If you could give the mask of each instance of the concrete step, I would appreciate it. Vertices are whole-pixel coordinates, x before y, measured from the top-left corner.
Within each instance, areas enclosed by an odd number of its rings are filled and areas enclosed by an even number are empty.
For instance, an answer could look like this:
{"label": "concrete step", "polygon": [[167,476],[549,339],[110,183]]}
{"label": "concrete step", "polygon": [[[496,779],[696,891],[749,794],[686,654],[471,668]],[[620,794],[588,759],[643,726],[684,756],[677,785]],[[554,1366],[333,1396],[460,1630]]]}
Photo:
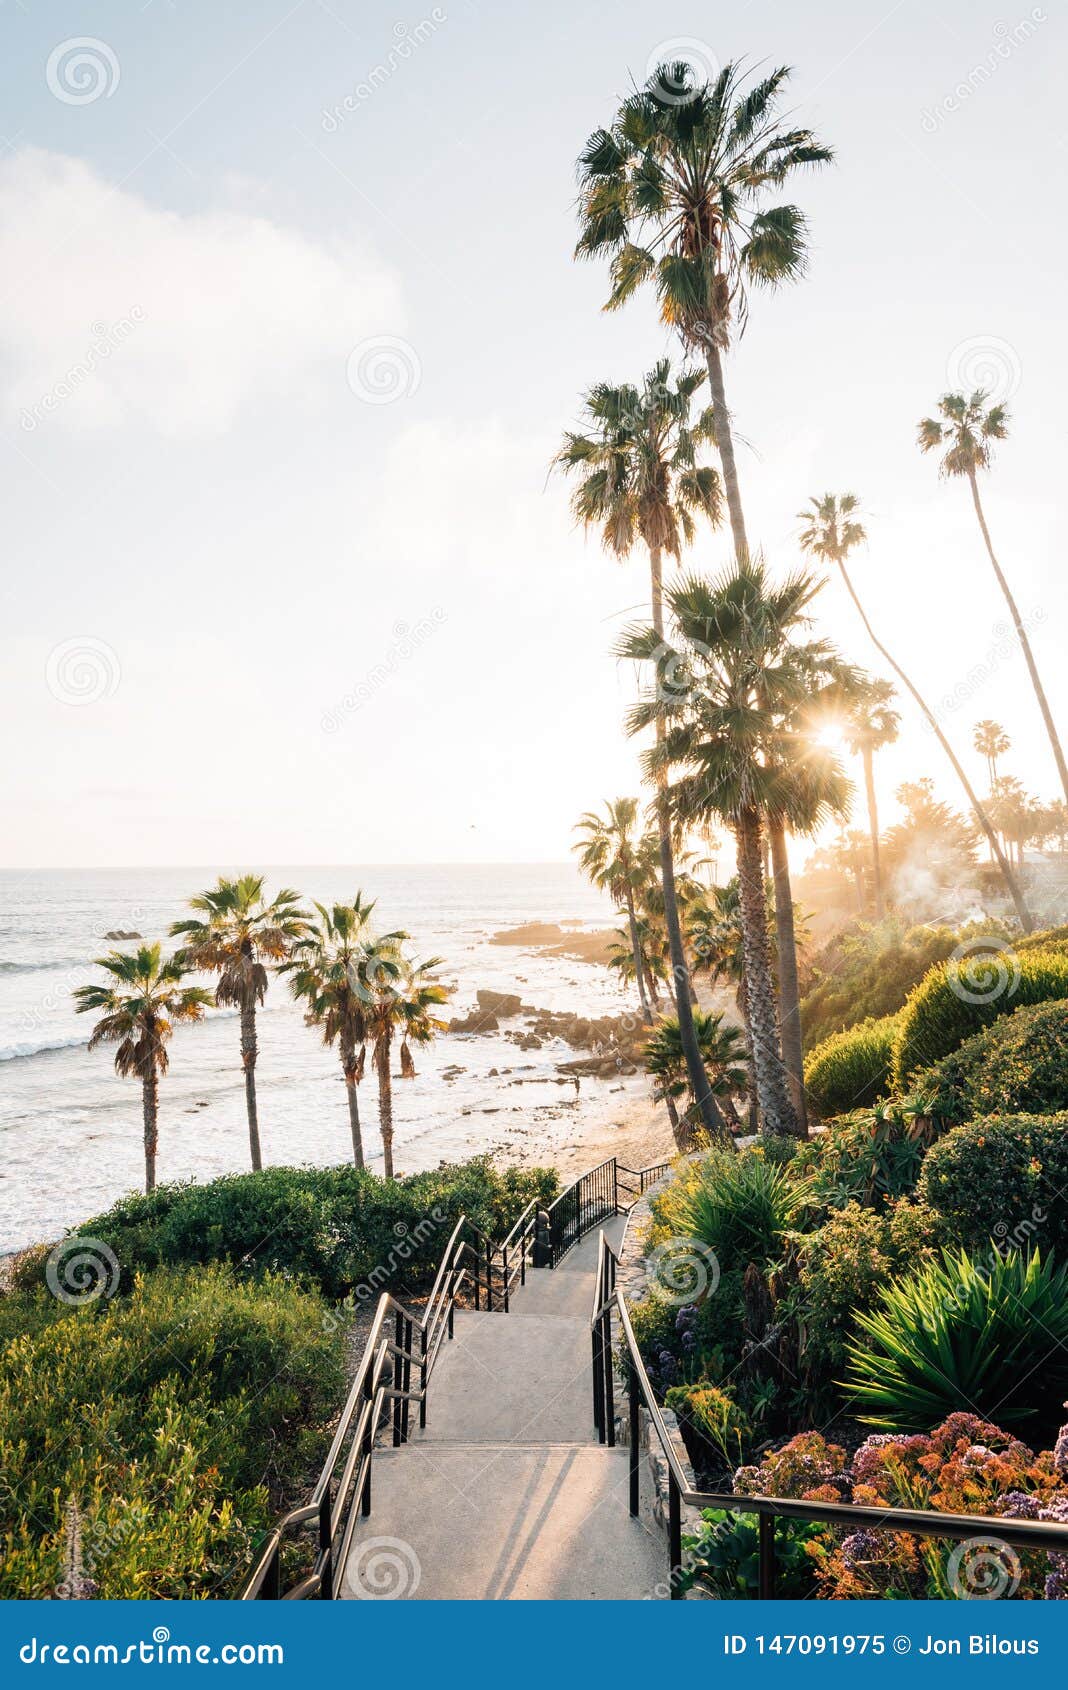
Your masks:
{"label": "concrete step", "polygon": [[589,1316],[546,1314],[503,1314],[457,1310],[452,1343],[444,1339],[430,1383],[426,1430],[411,1429],[411,1439],[438,1443],[587,1442],[594,1438]]}
{"label": "concrete step", "polygon": [[667,1539],[628,1515],[628,1460],[624,1450],[566,1443],[412,1444],[377,1450],[373,1463],[372,1515],[357,1527],[340,1593],[349,1599],[486,1600],[639,1600],[667,1598]]}

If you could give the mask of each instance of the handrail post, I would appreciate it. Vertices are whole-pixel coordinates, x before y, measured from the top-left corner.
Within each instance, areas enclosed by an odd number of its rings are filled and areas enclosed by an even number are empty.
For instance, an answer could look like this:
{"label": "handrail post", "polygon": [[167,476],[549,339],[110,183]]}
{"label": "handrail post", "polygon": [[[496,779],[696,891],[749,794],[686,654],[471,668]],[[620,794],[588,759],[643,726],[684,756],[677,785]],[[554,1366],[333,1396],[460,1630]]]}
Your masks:
{"label": "handrail post", "polygon": [[426,1425],[427,1405],[427,1335],[425,1327],[420,1326],[420,1386],[419,1423],[420,1429],[425,1429]]}
{"label": "handrail post", "polygon": [[364,1391],[365,1401],[372,1406],[367,1415],[362,1444],[361,1465],[365,1470],[362,1493],[361,1512],[363,1517],[369,1517],[371,1510],[372,1462],[374,1441],[377,1429],[374,1423],[377,1418],[374,1408],[375,1391],[373,1383],[374,1367],[368,1367],[364,1380]]}
{"label": "handrail post", "polygon": [[319,1515],[319,1541],[321,1561],[320,1584],[320,1598],[331,1601],[334,1595],[333,1584],[332,1527],[331,1485],[327,1484],[320,1502]]}
{"label": "handrail post", "polygon": [[257,1594],[258,1599],[267,1600],[281,1600],[281,1543],[277,1542]]}
{"label": "handrail post", "polygon": [[612,1206],[613,1214],[616,1215],[620,1214],[618,1191],[618,1178],[617,1159],[613,1157],[611,1162],[612,1174]]}
{"label": "handrail post", "polygon": [[673,1472],[669,1468],[669,1512],[670,1600],[682,1599],[684,1594],[681,1588],[682,1560],[681,1519],[681,1501],[679,1488]]}
{"label": "handrail post", "polygon": [[774,1599],[776,1578],[775,1517],[771,1511],[763,1509],[759,1512],[758,1529],[759,1557],[759,1599]]}
{"label": "handrail post", "polygon": [[506,1244],[502,1249],[503,1294],[504,1298],[504,1311],[506,1314],[510,1311],[508,1259],[508,1252]]}
{"label": "handrail post", "polygon": [[600,1444],[605,1444],[604,1399],[604,1384],[601,1323],[599,1319],[594,1323],[591,1335],[592,1343],[594,1422]]}
{"label": "handrail post", "polygon": [[410,1394],[413,1333],[413,1323],[410,1317],[402,1323],[405,1336],[404,1347],[405,1355],[402,1364],[402,1387],[405,1393],[402,1404],[402,1442],[408,1442],[409,1428]]}
{"label": "handrail post", "polygon": [[606,1440],[608,1447],[615,1447],[614,1376],[613,1371],[611,1311],[609,1306],[604,1313],[604,1333],[602,1341],[604,1372],[604,1411]]}
{"label": "handrail post", "polygon": [[533,1256],[533,1267],[538,1268],[551,1267],[551,1220],[546,1210],[538,1210],[536,1214]]}
{"label": "handrail post", "polygon": [[628,1380],[630,1459],[630,1515],[637,1518],[640,1510],[640,1401],[637,1371],[631,1359],[628,1365]]}
{"label": "handrail post", "polygon": [[394,1447],[399,1447],[402,1442],[401,1428],[402,1424],[402,1400],[400,1394],[403,1388],[403,1377],[401,1353],[403,1334],[403,1316],[398,1308],[395,1314],[394,1326],[393,1387],[395,1394],[393,1400],[393,1426],[392,1441]]}

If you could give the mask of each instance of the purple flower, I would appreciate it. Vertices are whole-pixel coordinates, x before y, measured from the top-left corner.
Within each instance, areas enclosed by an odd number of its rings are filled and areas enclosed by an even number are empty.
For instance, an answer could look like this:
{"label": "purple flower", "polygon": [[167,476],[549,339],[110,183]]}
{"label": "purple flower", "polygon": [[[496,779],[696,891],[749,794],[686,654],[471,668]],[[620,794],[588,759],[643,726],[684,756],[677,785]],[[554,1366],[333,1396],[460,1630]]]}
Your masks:
{"label": "purple flower", "polygon": [[861,1530],[843,1539],[841,1547],[841,1554],[843,1562],[848,1569],[855,1570],[860,1566],[878,1558],[884,1549],[882,1534],[867,1530]]}

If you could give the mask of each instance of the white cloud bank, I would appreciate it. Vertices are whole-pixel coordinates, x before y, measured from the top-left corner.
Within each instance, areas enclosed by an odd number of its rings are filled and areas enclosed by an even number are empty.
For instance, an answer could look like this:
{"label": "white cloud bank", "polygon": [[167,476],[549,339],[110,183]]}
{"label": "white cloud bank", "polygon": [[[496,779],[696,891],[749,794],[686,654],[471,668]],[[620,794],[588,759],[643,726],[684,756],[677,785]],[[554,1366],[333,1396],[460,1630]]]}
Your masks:
{"label": "white cloud bank", "polygon": [[262,215],[225,209],[178,214],[156,208],[134,193],[112,185],[82,162],[36,149],[13,154],[0,165],[0,406],[21,429],[105,427],[131,423],[172,436],[223,431],[244,408],[276,395],[308,402],[346,384],[346,359],[356,341],[372,333],[396,333],[402,326],[398,289],[391,275],[366,247],[318,244]]}

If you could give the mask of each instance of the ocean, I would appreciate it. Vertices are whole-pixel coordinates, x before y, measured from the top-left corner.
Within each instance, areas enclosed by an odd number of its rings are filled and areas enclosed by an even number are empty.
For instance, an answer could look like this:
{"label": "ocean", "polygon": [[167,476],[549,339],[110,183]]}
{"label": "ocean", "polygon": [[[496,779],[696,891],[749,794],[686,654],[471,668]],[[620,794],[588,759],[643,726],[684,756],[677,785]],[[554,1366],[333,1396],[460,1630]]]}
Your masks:
{"label": "ocean", "polygon": [[[92,960],[115,946],[104,935],[121,929],[164,940],[169,924],[184,915],[188,896],[214,883],[218,869],[0,871],[0,1254],[56,1237],[143,1185],[141,1087],[114,1074],[112,1049],[86,1050],[93,1017],[76,1015],[71,991],[94,976]],[[325,904],[350,899],[357,889],[376,901],[375,926],[408,931],[416,957],[441,956],[440,978],[457,988],[445,1017],[473,1008],[477,987],[516,992],[538,1008],[593,1014],[620,1013],[627,1001],[606,968],[489,942],[494,932],[531,921],[616,925],[610,905],[569,863],[536,865],[455,865],[280,868],[267,873],[267,891],[288,885]],[[394,1084],[397,1172],[411,1172],[481,1151],[503,1149],[528,1159],[575,1134],[576,1087],[560,1085],[555,1064],[572,1053],[559,1041],[525,1054],[499,1035],[443,1035],[416,1056],[417,1078]],[[284,980],[272,979],[259,1019],[258,1098],[264,1163],[326,1165],[349,1159],[352,1144],[338,1054],[304,1020]],[[211,1011],[203,1023],[175,1030],[161,1089],[158,1179],[203,1181],[250,1165],[236,1011]],[[369,1166],[381,1167],[376,1090],[370,1065],[359,1094]],[[609,1083],[583,1079],[584,1099],[605,1104]]]}

